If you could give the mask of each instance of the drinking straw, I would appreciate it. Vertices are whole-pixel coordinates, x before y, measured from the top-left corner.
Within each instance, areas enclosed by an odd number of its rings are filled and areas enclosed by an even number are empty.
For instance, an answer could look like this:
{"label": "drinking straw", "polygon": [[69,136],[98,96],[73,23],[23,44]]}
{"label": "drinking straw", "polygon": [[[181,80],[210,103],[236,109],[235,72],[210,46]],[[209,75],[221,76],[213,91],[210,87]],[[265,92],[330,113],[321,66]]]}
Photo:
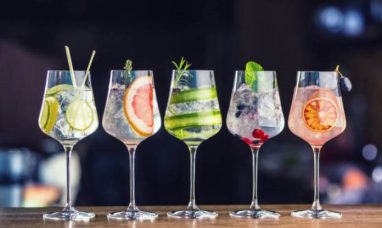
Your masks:
{"label": "drinking straw", "polygon": [[86,86],[85,85],[86,80],[88,76],[90,73],[90,68],[94,58],[96,52],[95,51],[94,49],[93,51],[87,67],[84,79],[82,83],[82,87]]}
{"label": "drinking straw", "polygon": [[72,61],[71,58],[70,51],[68,46],[65,46],[66,54],[68,62],[70,73],[73,85],[76,89],[77,85],[74,72],[73,67]]}

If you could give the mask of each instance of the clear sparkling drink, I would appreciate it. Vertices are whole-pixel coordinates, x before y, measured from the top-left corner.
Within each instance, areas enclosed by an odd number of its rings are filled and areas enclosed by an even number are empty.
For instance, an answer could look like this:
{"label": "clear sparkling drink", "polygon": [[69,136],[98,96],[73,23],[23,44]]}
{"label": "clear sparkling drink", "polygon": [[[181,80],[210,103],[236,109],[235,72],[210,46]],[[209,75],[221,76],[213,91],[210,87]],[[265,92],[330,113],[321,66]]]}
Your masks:
{"label": "clear sparkling drink", "polygon": [[[277,89],[270,90],[262,92],[255,92],[247,85],[243,83],[235,92],[233,92],[227,117],[227,127],[231,133],[243,139],[250,145],[256,145],[260,144],[267,139],[279,134],[282,130],[284,126],[284,121],[279,94]],[[257,136],[255,132],[256,130],[267,136],[265,140],[261,137]]]}
{"label": "clear sparkling drink", "polygon": [[43,106],[39,120],[39,126],[45,133],[64,144],[73,144],[77,142],[95,131],[98,126],[98,119],[97,117],[93,94],[92,90],[86,87],[76,88],[70,85],[62,84],[48,89],[44,98]]}

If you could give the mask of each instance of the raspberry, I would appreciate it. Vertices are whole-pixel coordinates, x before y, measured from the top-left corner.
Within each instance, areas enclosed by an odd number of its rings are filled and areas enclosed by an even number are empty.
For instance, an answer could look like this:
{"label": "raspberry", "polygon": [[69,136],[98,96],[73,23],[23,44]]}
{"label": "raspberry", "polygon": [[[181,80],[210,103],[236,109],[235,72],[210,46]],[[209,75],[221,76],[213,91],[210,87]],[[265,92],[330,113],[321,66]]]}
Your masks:
{"label": "raspberry", "polygon": [[246,143],[246,144],[251,145],[252,143],[252,142],[249,138],[243,137],[240,139]]}
{"label": "raspberry", "polygon": [[252,135],[254,138],[261,139],[263,138],[265,134],[263,130],[259,129],[254,129],[252,133]]}

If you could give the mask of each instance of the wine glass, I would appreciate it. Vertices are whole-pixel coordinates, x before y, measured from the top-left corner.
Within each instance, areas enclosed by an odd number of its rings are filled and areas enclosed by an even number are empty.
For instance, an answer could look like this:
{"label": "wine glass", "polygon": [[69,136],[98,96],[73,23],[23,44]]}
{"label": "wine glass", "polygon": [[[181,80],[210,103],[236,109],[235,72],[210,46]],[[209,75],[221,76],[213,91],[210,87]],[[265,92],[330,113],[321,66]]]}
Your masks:
{"label": "wine glass", "polygon": [[135,197],[135,154],[137,146],[145,139],[151,136],[157,132],[161,125],[161,121],[158,107],[156,97],[152,71],[144,70],[130,71],[116,70],[112,70],[111,73],[108,94],[102,122],[103,127],[106,132],[119,140],[127,147],[129,153],[130,167],[130,202],[126,210],[118,212],[114,212],[107,215],[108,219],[123,220],[135,220],[154,219],[158,217],[157,213],[142,211],[136,206]]}
{"label": "wine glass", "polygon": [[195,199],[195,161],[197,148],[201,143],[214,135],[221,129],[222,120],[217,95],[213,71],[207,70],[190,70],[185,72],[173,70],[172,75],[172,79],[169,98],[164,121],[164,126],[168,133],[181,140],[186,144],[190,152],[190,202],[185,210],[167,212],[169,217],[182,218],[214,218],[218,216],[216,212],[201,210],[197,207]]}
{"label": "wine glass", "polygon": [[314,160],[314,201],[311,209],[307,210],[297,211],[292,212],[292,216],[308,218],[339,218],[343,215],[339,212],[324,210],[320,204],[319,197],[319,156],[322,146],[328,141],[342,133],[346,127],[346,121],[344,112],[339,84],[339,77],[337,72],[299,71],[297,74],[297,82],[290,111],[288,123],[291,132],[309,143],[313,150]]}
{"label": "wine glass", "polygon": [[70,166],[71,156],[73,148],[80,140],[93,133],[98,128],[98,120],[90,78],[90,73],[87,74],[85,71],[75,71],[71,73],[70,71],[48,70],[45,91],[39,118],[39,126],[42,131],[62,144],[66,153],[67,187],[66,191],[67,195],[66,204],[63,211],[44,214],[43,218],[48,220],[81,221],[87,221],[96,215],[93,213],[81,212],[76,210],[72,205],[71,197]]}
{"label": "wine glass", "polygon": [[[252,202],[249,209],[230,212],[231,217],[273,218],[277,218],[281,215],[277,212],[261,209],[258,203],[257,185],[258,161],[258,153],[262,145],[269,139],[277,135],[283,130],[285,123],[280,100],[277,83],[276,72],[272,71],[260,71],[252,72],[236,71],[235,78],[229,109],[227,116],[227,126],[229,131],[234,135],[238,137],[248,145],[252,151],[253,175],[253,193]],[[246,81],[246,75],[252,74],[255,77],[247,77],[256,79],[251,81]]]}

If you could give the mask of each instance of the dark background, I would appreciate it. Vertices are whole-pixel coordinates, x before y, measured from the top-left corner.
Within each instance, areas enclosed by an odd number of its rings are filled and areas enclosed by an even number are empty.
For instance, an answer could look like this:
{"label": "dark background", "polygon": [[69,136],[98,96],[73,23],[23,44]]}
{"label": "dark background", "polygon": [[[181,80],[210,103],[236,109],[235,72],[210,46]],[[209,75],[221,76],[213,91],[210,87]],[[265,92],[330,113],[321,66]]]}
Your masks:
{"label": "dark background", "polygon": [[[202,0],[184,1],[174,0],[152,1],[87,1],[69,0],[63,1],[32,0],[28,1],[6,1],[0,8],[0,147],[5,148],[28,147],[41,161],[62,150],[57,142],[52,145],[38,127],[37,122],[47,69],[67,69],[64,45],[70,46],[75,69],[84,69],[94,48],[97,52],[91,71],[98,114],[101,121],[106,98],[110,69],[121,69],[127,58],[133,59],[134,69],[152,69],[154,73],[159,106],[163,117],[168,97],[172,66],[170,62],[183,56],[191,62],[194,69],[214,69],[221,110],[225,119],[228,108],[235,70],[243,69],[246,61],[254,60],[260,63],[268,70],[276,70],[284,113],[287,120],[295,83],[297,70],[333,70],[338,63],[344,73],[352,79],[354,89],[343,96],[348,125],[344,133],[324,146],[322,155],[321,192],[325,203],[364,203],[381,202],[382,158],[378,150],[381,146],[382,78],[382,9],[380,0],[346,1],[284,0]],[[197,200],[199,204],[247,204],[251,200],[251,153],[247,146],[228,132],[224,125],[220,132],[199,147],[197,159]],[[168,134],[163,127],[160,131],[139,145],[136,158],[136,195],[138,204],[187,204],[189,190],[189,156],[185,145]],[[310,203],[313,197],[312,184],[313,163],[309,145],[295,136],[285,127],[284,131],[263,146],[260,153],[259,189],[260,203]],[[124,205],[128,203],[128,154],[124,145],[104,132],[101,125],[96,132],[80,142],[77,146],[82,168],[81,185],[76,205]],[[28,181],[38,182],[38,174],[32,173]],[[372,152],[364,148],[366,144],[372,144]]]}

